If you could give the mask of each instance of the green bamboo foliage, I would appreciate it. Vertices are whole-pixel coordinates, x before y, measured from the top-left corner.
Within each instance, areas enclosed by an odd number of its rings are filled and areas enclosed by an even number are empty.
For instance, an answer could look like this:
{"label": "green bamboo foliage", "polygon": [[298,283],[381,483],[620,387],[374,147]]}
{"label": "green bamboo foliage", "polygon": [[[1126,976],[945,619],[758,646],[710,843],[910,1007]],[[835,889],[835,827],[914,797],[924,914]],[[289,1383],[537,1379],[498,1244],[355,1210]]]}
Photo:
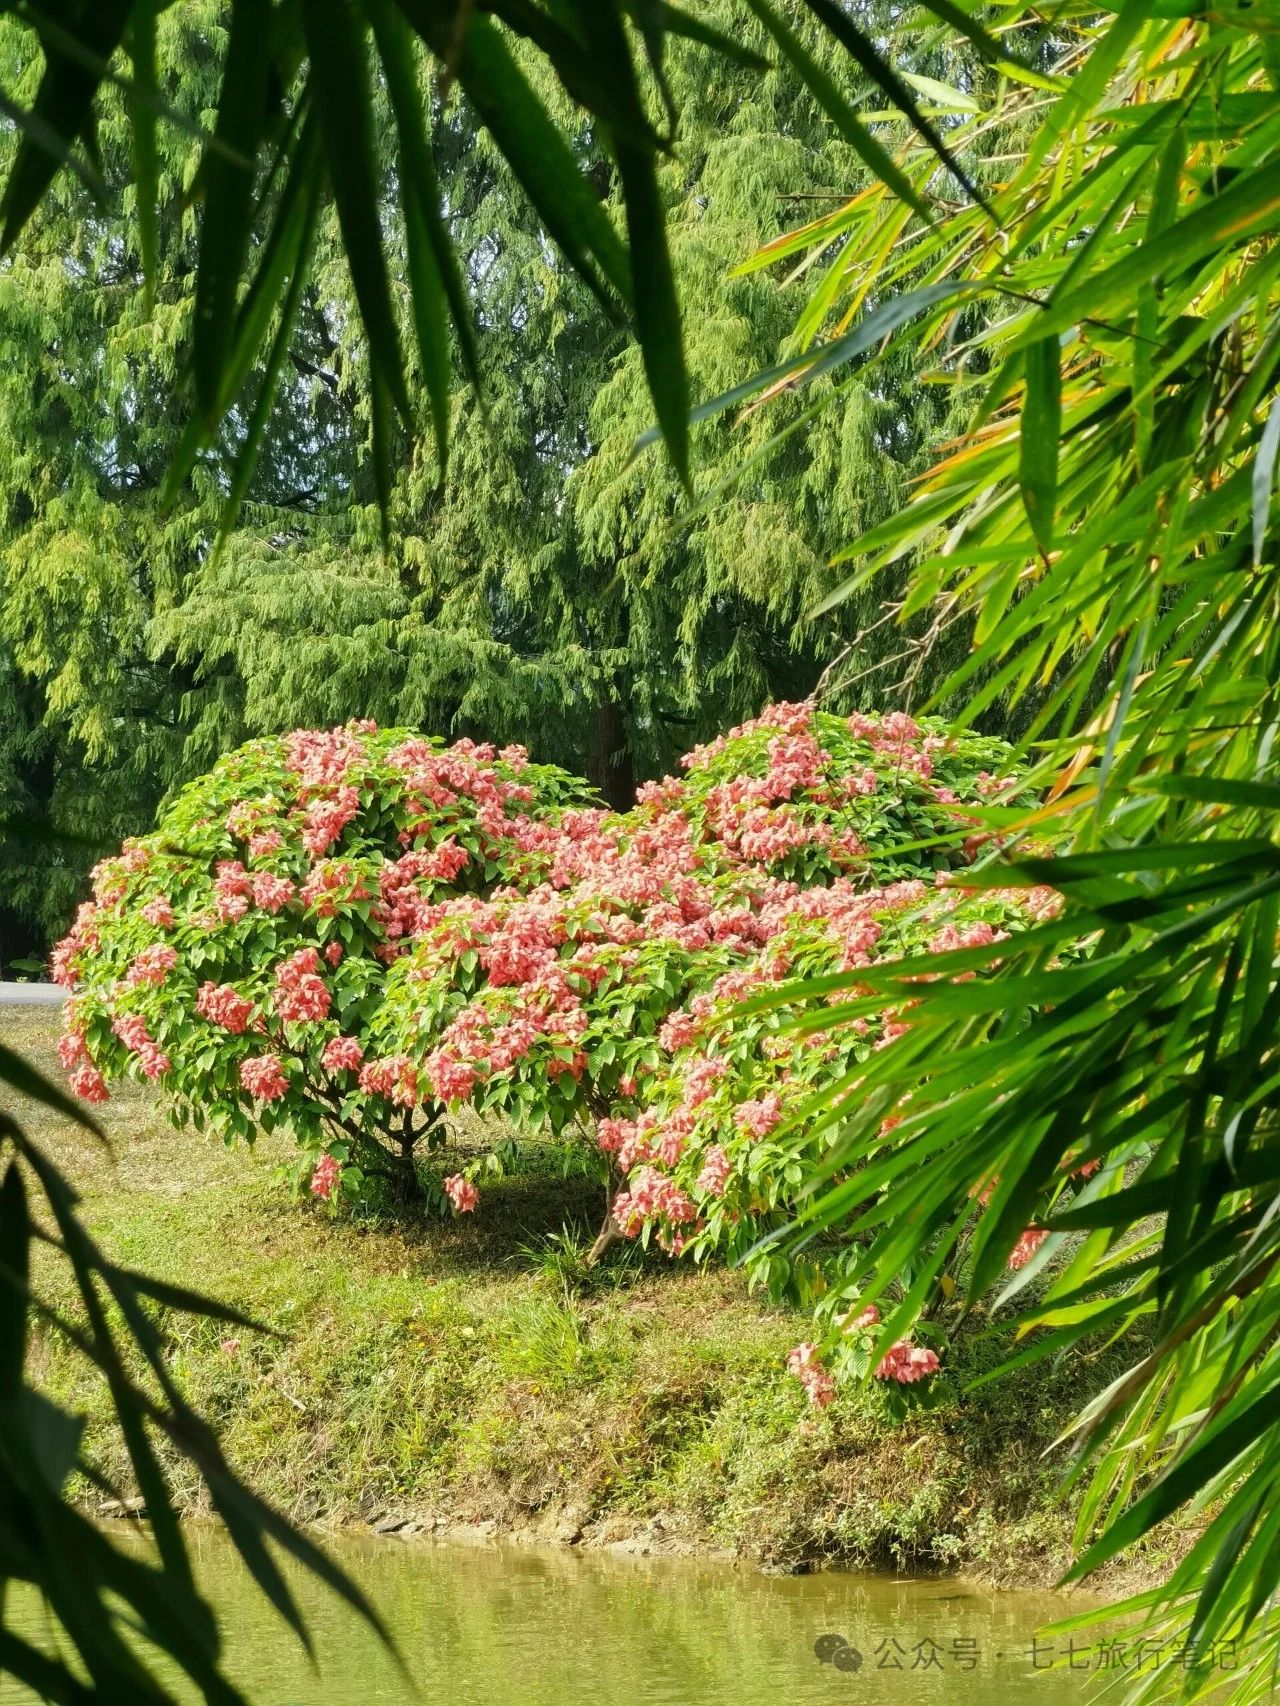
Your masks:
{"label": "green bamboo foliage", "polygon": [[[0,1671],[26,1683],[36,1697],[65,1703],[95,1700],[165,1702],[178,1698],[170,1683],[179,1675],[207,1701],[232,1706],[245,1698],[225,1674],[220,1633],[213,1608],[195,1579],[161,1454],[183,1458],[200,1475],[229,1536],[261,1590],[310,1651],[308,1631],[276,1557],[286,1554],[347,1601],[382,1634],[382,1625],[361,1593],[309,1538],[249,1490],[227,1464],[212,1429],[188,1404],[172,1376],[163,1310],[213,1319],[254,1333],[262,1327],[225,1305],[118,1265],[103,1254],[83,1224],[75,1191],[26,1131],[11,1102],[15,1091],[85,1127],[90,1141],[105,1141],[84,1112],[11,1050],[0,1048],[0,1078],[10,1101],[0,1111],[0,1577],[10,1616],[14,1582],[40,1594],[51,1640],[34,1643],[12,1627],[0,1626]],[[83,1448],[83,1419],[49,1401],[31,1375],[36,1335],[61,1337],[106,1381],[154,1542],[150,1555],[116,1546],[83,1507],[67,1500],[67,1480],[74,1472],[101,1492],[114,1493]],[[36,1245],[70,1270],[81,1313],[75,1320],[52,1304],[31,1260]]]}
{"label": "green bamboo foliage", "polygon": [[[842,1122],[842,1140],[794,1237],[838,1224],[852,1239],[846,1295],[881,1298],[887,1343],[922,1309],[991,1312],[1014,1360],[1087,1355],[1105,1334],[1128,1335],[1132,1371],[1089,1406],[1067,1442],[1081,1498],[1075,1577],[1082,1577],[1175,1515],[1196,1538],[1148,1612],[1160,1631],[1194,1648],[1133,1682],[1134,1698],[1206,1697],[1225,1680],[1194,1654],[1235,1639],[1247,1661],[1215,1699],[1268,1698],[1280,1639],[1273,1599],[1280,1549],[1280,1042],[1277,692],[1280,687],[1280,563],[1272,492],[1280,427],[1280,59],[1275,6],[1169,7],[1129,0],[1117,10],[1001,8],[988,22],[1002,49],[976,71],[950,19],[956,79],[922,91],[984,199],[965,190],[921,138],[900,130],[893,159],[912,196],[880,178],[747,264],[803,261],[820,280],[786,371],[794,383],[834,365],[883,360],[881,334],[915,350],[955,397],[962,428],[897,515],[848,542],[840,599],[910,562],[908,609],[933,611],[937,632],[971,621],[974,645],[938,694],[1023,712],[1044,792],[1031,815],[992,809],[974,885],[1053,885],[1063,910],[1019,941],[859,976],[796,1021],[824,1027],[881,1003],[888,988],[915,999],[911,1030],[868,1062],[854,1101],[811,1108],[812,1120]],[[1034,1261],[1009,1280],[1005,1259],[1028,1225],[1049,1232]],[[1082,1190],[1066,1190],[1066,1160],[1101,1164]]]}

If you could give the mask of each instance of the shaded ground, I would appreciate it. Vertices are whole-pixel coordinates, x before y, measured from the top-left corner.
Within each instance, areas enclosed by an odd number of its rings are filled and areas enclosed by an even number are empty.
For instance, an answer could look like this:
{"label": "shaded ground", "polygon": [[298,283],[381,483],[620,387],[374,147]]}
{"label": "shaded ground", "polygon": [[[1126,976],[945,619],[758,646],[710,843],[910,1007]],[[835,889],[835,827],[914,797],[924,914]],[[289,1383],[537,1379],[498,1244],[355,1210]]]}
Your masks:
{"label": "shaded ground", "polygon": [[[574,1264],[556,1239],[568,1216],[588,1238],[599,1215],[598,1187],[552,1173],[553,1157],[531,1150],[523,1175],[487,1186],[478,1213],[457,1221],[407,1224],[336,1221],[311,1204],[294,1204],[272,1175],[289,1153],[282,1142],[240,1152],[170,1126],[150,1090],[124,1088],[101,1112],[111,1148],[28,1104],[22,1115],[79,1186],[92,1230],[121,1261],[232,1301],[283,1335],[233,1335],[214,1323],[170,1318],[173,1369],[190,1396],[219,1427],[231,1459],[267,1494],[302,1520],[374,1522],[402,1517],[660,1548],[721,1548],[787,1569],[822,1559],[854,1564],[952,1568],[1026,1588],[1054,1580],[1068,1557],[1070,1513],[1054,1500],[1058,1468],[1040,1455],[1084,1397],[1118,1372],[1116,1360],[1041,1369],[894,1426],[884,1421],[877,1393],[845,1393],[822,1415],[809,1412],[782,1359],[809,1327],[808,1319],[749,1299],[740,1276],[623,1252],[582,1294],[568,1282]],[[90,1415],[89,1450],[114,1479],[124,1472],[101,1387],[55,1343],[42,1343],[40,1375],[54,1393]],[[0,1014],[0,1039],[58,1077],[55,1013],[9,1009]],[[960,1380],[996,1349],[958,1345],[947,1359]],[[200,1509],[200,1488],[176,1474],[186,1508]],[[1161,1560],[1149,1553],[1127,1572],[1138,1581]]]}

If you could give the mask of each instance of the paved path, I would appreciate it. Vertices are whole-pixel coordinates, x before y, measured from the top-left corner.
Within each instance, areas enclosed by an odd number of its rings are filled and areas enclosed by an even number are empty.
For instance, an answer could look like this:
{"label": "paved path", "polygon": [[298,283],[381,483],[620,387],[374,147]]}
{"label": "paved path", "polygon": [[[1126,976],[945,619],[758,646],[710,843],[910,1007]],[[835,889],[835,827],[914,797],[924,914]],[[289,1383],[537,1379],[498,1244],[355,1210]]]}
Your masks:
{"label": "paved path", "polygon": [[61,1006],[66,998],[66,991],[58,985],[43,983],[0,982],[0,1006],[6,1005],[31,1007],[38,1006]]}

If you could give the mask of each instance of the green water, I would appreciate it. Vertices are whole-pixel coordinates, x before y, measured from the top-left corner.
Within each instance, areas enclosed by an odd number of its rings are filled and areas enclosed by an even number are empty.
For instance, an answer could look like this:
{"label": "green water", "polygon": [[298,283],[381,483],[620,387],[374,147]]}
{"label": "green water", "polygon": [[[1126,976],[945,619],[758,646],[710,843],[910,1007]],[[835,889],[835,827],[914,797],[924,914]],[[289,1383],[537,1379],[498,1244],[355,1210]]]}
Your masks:
{"label": "green water", "polygon": [[[1058,1706],[1086,1698],[1089,1675],[1038,1670],[1030,1655],[1035,1630],[1075,1607],[1061,1596],[992,1594],[955,1581],[910,1581],[832,1573],[775,1578],[721,1564],[500,1546],[347,1538],[330,1542],[330,1551],[369,1594],[396,1635],[421,1701],[459,1706],[620,1706],[636,1702],[664,1706],[790,1706],[795,1703],[873,1700],[891,1706],[987,1706],[998,1700]],[[191,1535],[198,1569],[222,1616],[231,1675],[256,1705],[367,1706],[416,1698],[374,1636],[333,1596],[295,1576],[317,1649],[313,1670],[295,1639],[260,1599],[219,1531],[197,1527]],[[822,1650],[840,1652],[842,1667],[820,1660],[813,1649],[823,1636],[841,1637],[862,1655],[860,1669],[833,1639]],[[28,1698],[13,1684],[0,1681],[0,1701]]]}

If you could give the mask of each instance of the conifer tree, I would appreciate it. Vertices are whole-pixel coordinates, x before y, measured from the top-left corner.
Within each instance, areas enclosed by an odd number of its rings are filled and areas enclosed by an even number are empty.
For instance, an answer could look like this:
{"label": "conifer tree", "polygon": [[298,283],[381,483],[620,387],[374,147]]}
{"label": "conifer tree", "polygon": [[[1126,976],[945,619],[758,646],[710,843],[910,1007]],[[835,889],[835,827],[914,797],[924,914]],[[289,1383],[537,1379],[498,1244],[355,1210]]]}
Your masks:
{"label": "conifer tree", "polygon": [[[810,624],[805,613],[832,584],[831,549],[888,511],[934,412],[910,384],[871,391],[853,377],[817,422],[753,465],[750,456],[807,397],[699,435],[694,498],[656,458],[630,459],[652,411],[636,349],[551,245],[502,158],[459,94],[426,90],[440,183],[475,319],[477,372],[458,349],[451,456],[444,482],[431,439],[395,441],[389,529],[377,513],[366,361],[334,211],[325,213],[279,396],[234,528],[214,550],[243,421],[237,415],[168,503],[160,486],[190,408],[182,376],[191,333],[198,212],[188,198],[197,144],[182,128],[163,124],[156,301],[147,301],[134,225],[64,172],[0,279],[16,352],[0,374],[0,692],[13,707],[0,736],[0,821],[22,817],[108,841],[148,826],[162,793],[247,735],[356,716],[529,744],[535,755],[586,773],[615,804],[690,745],[774,698],[803,695],[866,613]],[[786,67],[741,64],[687,41],[671,43],[667,71],[682,118],[678,150],[661,174],[695,387],[709,395],[774,359],[798,306],[772,273],[731,278],[734,267],[808,209],[848,191],[850,153]],[[161,15],[159,76],[163,97],[195,123],[212,97],[224,7],[205,0]],[[11,842],[5,859],[24,868],[0,918],[0,955],[11,956],[63,924],[84,863],[72,847],[37,858]],[[393,285],[407,321],[409,301],[396,185],[388,156],[380,215],[393,245]],[[107,185],[128,177],[126,113],[108,106],[98,143]],[[621,217],[614,168],[587,128],[576,143],[607,210]],[[22,93],[24,36],[0,19],[0,81]],[[856,92],[848,60],[813,33],[835,76]],[[716,492],[745,459],[748,471],[730,495]]]}

